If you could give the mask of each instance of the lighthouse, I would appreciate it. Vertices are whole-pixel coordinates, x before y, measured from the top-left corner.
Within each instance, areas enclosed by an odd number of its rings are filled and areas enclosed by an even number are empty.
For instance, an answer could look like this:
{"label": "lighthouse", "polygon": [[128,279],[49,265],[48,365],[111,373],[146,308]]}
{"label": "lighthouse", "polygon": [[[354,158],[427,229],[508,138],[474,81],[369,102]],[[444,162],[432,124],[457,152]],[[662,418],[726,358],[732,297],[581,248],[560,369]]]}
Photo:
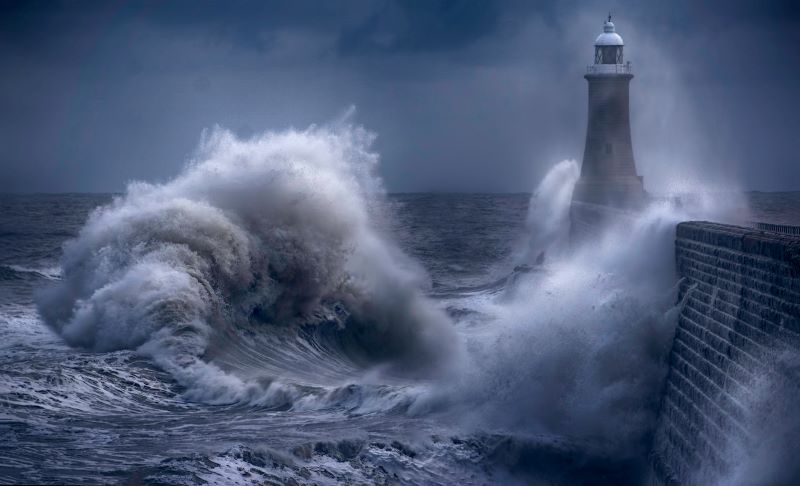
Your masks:
{"label": "lighthouse", "polygon": [[636,208],[645,200],[642,178],[637,175],[631,140],[629,109],[629,85],[633,76],[630,63],[625,63],[623,53],[624,43],[609,15],[602,32],[595,41],[594,64],[588,66],[585,78],[588,82],[588,120],[584,153],[580,176],[573,193],[573,202],[593,204],[623,208]]}

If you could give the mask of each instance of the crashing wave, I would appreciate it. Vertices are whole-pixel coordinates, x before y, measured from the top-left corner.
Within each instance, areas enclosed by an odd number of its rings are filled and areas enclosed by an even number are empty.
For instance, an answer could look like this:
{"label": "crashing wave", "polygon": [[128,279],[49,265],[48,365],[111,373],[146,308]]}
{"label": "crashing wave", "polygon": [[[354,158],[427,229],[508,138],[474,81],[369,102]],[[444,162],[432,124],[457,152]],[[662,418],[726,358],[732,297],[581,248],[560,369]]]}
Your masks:
{"label": "crashing wave", "polygon": [[285,400],[285,394],[300,393],[296,387],[288,393],[279,376],[263,377],[253,370],[237,369],[238,355],[260,343],[254,336],[325,325],[329,336],[321,342],[344,356],[356,370],[378,368],[391,375],[418,375],[433,372],[453,353],[455,344],[447,317],[420,294],[421,277],[415,266],[377,231],[371,221],[385,194],[375,171],[379,158],[369,149],[374,136],[362,129],[345,124],[265,134],[244,140],[219,127],[205,134],[196,155],[178,177],[163,184],[131,183],[124,195],[93,212],[77,238],[66,244],[61,262],[62,280],[38,295],[38,307],[43,317],[69,344],[101,352],[135,348],[172,374],[191,399],[213,403]]}

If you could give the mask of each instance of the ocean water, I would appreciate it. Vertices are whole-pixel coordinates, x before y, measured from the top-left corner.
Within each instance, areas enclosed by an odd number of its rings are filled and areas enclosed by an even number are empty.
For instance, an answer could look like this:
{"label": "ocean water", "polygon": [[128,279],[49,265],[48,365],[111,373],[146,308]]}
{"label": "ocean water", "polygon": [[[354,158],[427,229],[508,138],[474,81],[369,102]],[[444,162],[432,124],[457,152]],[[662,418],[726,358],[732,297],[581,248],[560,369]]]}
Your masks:
{"label": "ocean water", "polygon": [[[0,483],[167,484],[638,484],[642,476],[676,314],[670,231],[685,213],[662,205],[647,209],[633,227],[568,252],[562,247],[570,192],[577,173],[575,162],[563,162],[530,194],[382,194],[368,134],[352,128],[279,133],[244,141],[222,131],[206,140],[196,160],[172,181],[160,185],[132,184],[124,194],[0,195]],[[742,197],[755,220],[795,223],[800,193],[753,193]],[[630,249],[645,247],[646,255],[636,259]]]}
{"label": "ocean water", "polygon": [[[343,388],[341,403],[322,410],[306,411],[243,404],[207,405],[182,398],[183,389],[169,375],[133,351],[95,352],[68,347],[39,317],[34,302],[35,291],[61,278],[59,264],[64,241],[76,237],[92,209],[111,202],[113,195],[67,194],[63,195],[0,195],[0,374],[0,465],[0,483],[29,482],[97,484],[138,478],[146,483],[251,482],[299,480],[319,482],[446,481],[457,478],[486,478],[481,457],[490,448],[509,447],[501,437],[457,438],[434,423],[390,410],[374,413],[355,413],[362,390]],[[433,289],[448,290],[479,280],[509,254],[511,241],[521,231],[528,200],[526,195],[400,195],[389,198],[397,215],[395,231],[409,253],[430,269]],[[442,463],[433,468],[427,464],[438,459]]]}

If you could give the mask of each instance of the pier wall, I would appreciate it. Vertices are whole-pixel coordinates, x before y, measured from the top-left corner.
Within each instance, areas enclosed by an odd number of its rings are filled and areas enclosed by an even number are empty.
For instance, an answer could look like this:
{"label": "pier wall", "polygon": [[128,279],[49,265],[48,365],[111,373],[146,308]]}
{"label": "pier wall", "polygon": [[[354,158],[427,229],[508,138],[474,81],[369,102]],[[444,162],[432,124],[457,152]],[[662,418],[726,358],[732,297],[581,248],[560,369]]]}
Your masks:
{"label": "pier wall", "polygon": [[719,474],[731,467],[729,454],[725,452],[729,441],[748,441],[745,406],[742,400],[753,377],[769,368],[770,356],[786,345],[795,346],[800,339],[800,237],[707,222],[684,222],[677,225],[675,249],[682,307],[669,360],[669,370],[662,398],[661,410],[651,453],[651,484],[701,484],[701,471],[712,471]]}

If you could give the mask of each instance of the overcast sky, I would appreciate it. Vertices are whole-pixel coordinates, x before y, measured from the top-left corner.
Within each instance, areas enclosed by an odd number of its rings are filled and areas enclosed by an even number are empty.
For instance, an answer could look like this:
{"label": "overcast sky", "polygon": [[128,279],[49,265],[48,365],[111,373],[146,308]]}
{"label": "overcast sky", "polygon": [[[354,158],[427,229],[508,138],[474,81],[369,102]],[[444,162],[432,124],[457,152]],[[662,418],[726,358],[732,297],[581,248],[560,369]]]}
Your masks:
{"label": "overcast sky", "polygon": [[638,167],[649,190],[659,192],[707,186],[768,190],[800,189],[800,7],[793,1],[525,1],[290,1],[0,2],[0,192],[121,191],[130,180],[161,181],[176,174],[197,146],[202,129],[219,124],[242,135],[330,121],[355,104],[356,122],[379,134],[374,148],[381,154],[381,173],[390,191],[530,191],[548,168],[563,158],[581,159],[586,127],[586,82],[582,77],[593,56],[593,43],[609,10],[625,43],[625,57],[633,63],[635,77],[631,86],[632,131]]}

